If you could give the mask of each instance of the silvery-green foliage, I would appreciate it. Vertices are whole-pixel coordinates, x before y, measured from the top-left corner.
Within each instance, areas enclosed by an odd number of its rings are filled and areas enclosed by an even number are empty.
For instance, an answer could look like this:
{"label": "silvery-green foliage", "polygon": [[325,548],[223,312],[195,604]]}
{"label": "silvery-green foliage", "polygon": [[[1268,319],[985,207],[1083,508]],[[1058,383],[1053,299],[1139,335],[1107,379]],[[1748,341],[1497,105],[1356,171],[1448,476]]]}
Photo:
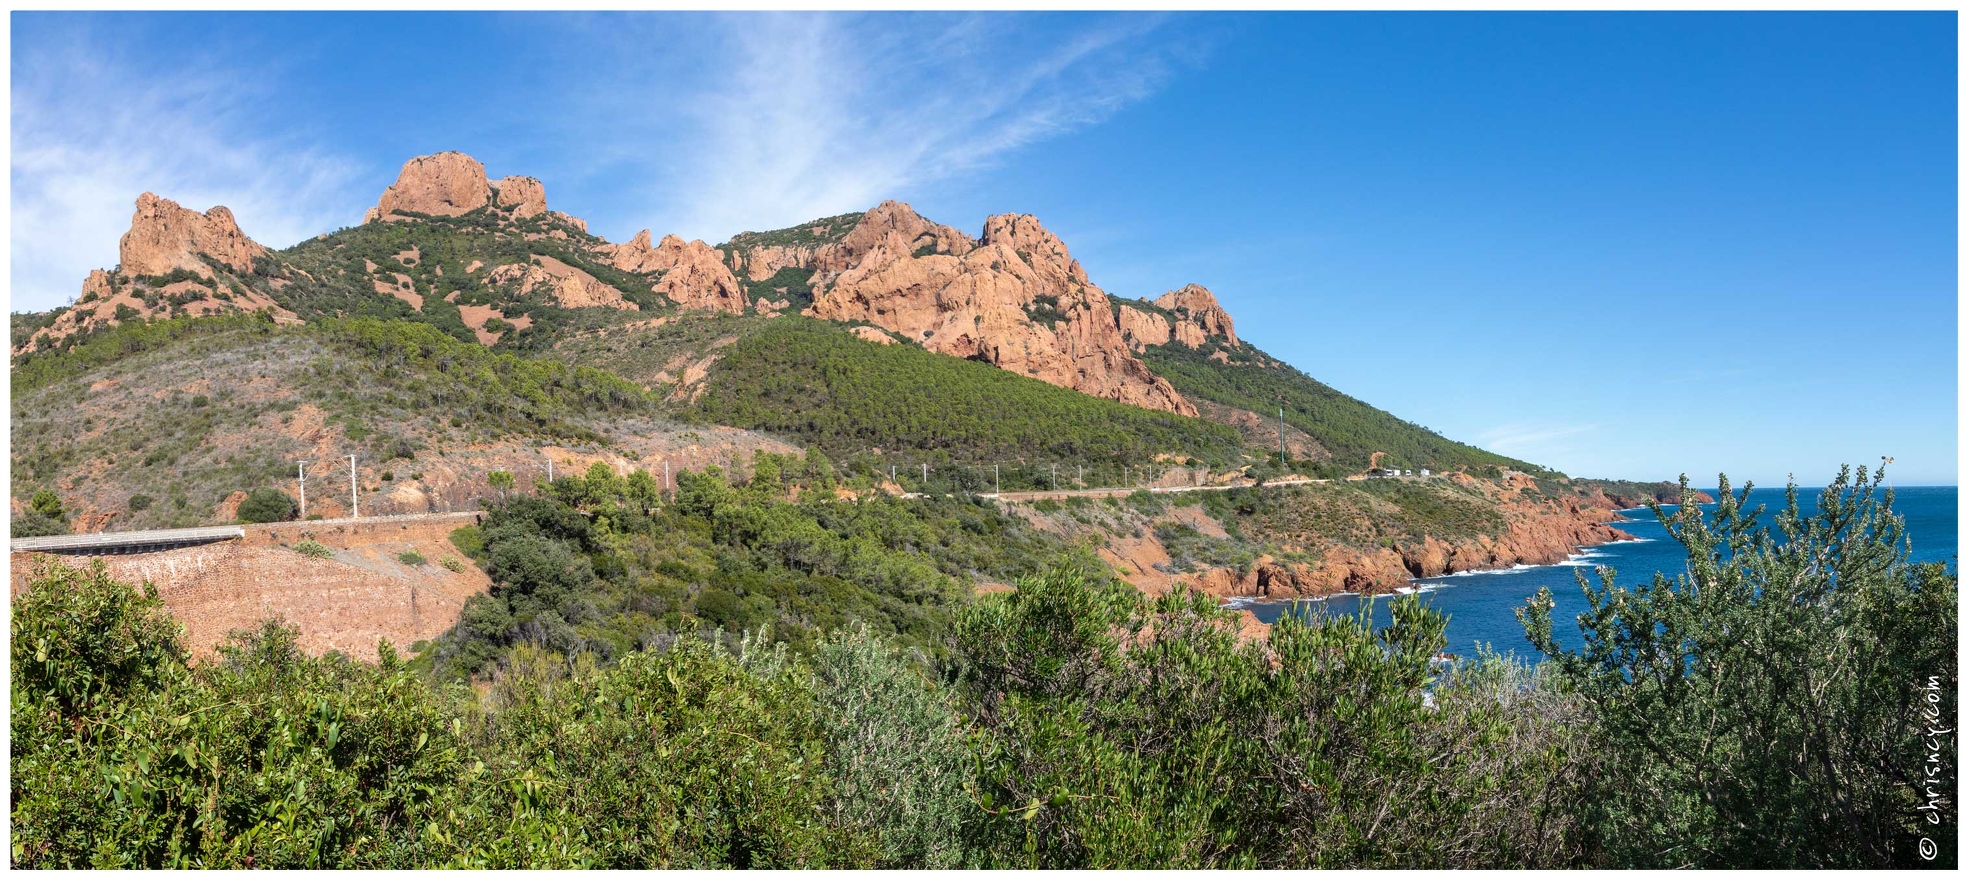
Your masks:
{"label": "silvery-green foliage", "polygon": [[836,633],[818,646],[813,657],[815,698],[827,718],[828,743],[836,778],[831,807],[837,822],[871,830],[879,843],[880,865],[947,869],[959,865],[962,855],[959,840],[961,818],[969,803],[964,789],[968,757],[963,728],[944,694],[902,650],[861,623]]}

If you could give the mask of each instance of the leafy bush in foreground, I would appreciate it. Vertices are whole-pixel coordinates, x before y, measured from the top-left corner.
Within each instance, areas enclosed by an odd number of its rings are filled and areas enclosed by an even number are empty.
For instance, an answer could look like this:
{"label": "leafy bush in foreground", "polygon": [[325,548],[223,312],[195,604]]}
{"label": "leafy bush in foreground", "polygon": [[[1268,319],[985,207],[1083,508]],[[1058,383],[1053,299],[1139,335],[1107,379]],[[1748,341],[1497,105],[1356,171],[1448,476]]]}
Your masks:
{"label": "leafy bush in foreground", "polygon": [[1442,648],[1444,618],[1410,597],[1395,603],[1393,627],[1377,632],[1363,618],[1341,617],[1304,624],[1287,615],[1265,641],[1239,642],[1230,616],[1205,597],[1178,592],[1151,599],[1124,585],[1095,583],[1079,573],[1064,571],[1020,582],[1018,592],[990,595],[959,621],[955,636],[967,661],[979,752],[980,842],[998,864],[1031,867],[1561,866],[1576,863],[1566,816],[1578,789],[1568,773],[1579,751],[1560,702],[1533,700],[1503,661],[1445,678],[1430,664]]}
{"label": "leafy bush in foreground", "polygon": [[1891,513],[1892,490],[1876,499],[1884,471],[1842,471],[1810,512],[1801,509],[1795,484],[1771,528],[1758,523],[1762,507],[1746,511],[1750,485],[1733,497],[1725,476],[1714,515],[1704,516],[1684,476],[1681,506],[1672,514],[1655,509],[1688,556],[1688,571],[1629,590],[1613,586],[1614,572],[1604,571],[1597,589],[1584,583],[1590,610],[1578,617],[1584,648],[1565,652],[1553,641],[1549,591],[1520,613],[1533,643],[1554,658],[1561,681],[1591,706],[1606,769],[1595,785],[1597,834],[1614,865],[1834,868],[1920,866],[1919,841],[1936,841],[1935,865],[1954,865],[1953,768],[1942,785],[1948,807],[1923,809],[1937,783],[1925,779],[1937,742],[1950,742],[1957,706],[1957,576],[1941,564],[1909,565],[1901,520]]}
{"label": "leafy bush in foreground", "polygon": [[257,634],[241,634],[217,662],[192,666],[180,646],[179,631],[154,598],[108,578],[102,569],[76,570],[55,565],[19,600],[13,626],[12,755],[12,856],[14,867],[368,867],[415,864],[422,808],[457,775],[455,731],[441,716],[442,698],[384,651],[381,665],[357,664],[339,656],[312,660],[301,655],[290,632],[270,625]]}

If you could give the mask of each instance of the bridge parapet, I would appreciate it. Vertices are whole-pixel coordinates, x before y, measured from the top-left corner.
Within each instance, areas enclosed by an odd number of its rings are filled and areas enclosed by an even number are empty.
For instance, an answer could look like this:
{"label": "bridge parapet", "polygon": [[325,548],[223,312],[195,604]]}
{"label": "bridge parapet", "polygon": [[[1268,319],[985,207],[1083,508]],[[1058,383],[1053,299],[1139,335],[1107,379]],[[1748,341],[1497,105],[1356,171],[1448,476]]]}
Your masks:
{"label": "bridge parapet", "polygon": [[245,538],[245,530],[238,526],[222,526],[36,537],[10,540],[10,551],[17,553],[33,552],[71,555],[78,554],[93,556],[152,552]]}

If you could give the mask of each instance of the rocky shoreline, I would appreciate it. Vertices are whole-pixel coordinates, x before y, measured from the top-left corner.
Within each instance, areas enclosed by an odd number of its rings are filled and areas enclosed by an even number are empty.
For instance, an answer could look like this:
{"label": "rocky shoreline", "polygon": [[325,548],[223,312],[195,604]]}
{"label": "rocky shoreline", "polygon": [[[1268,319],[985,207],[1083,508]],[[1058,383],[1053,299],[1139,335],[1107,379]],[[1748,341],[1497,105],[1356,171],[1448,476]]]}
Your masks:
{"label": "rocky shoreline", "polygon": [[1431,536],[1416,544],[1366,550],[1337,546],[1328,548],[1317,561],[1282,562],[1264,555],[1246,569],[1216,568],[1181,579],[1193,588],[1223,600],[1319,598],[1344,593],[1366,595],[1392,593],[1418,578],[1507,569],[1520,565],[1553,565],[1589,547],[1634,538],[1613,525],[1626,519],[1612,506],[1506,501],[1502,508],[1509,524],[1500,535],[1450,541]]}

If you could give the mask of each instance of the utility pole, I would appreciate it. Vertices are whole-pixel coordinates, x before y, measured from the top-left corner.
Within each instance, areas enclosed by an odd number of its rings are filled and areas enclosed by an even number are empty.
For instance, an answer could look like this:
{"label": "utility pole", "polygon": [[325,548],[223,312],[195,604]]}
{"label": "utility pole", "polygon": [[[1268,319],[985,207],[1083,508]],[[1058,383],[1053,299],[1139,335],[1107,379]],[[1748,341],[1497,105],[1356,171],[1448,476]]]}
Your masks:
{"label": "utility pole", "polygon": [[999,465],[994,464],[994,494],[1002,494],[1002,487],[1000,482]]}
{"label": "utility pole", "polygon": [[1077,472],[1076,483],[1084,487],[1084,464],[1077,466]]}
{"label": "utility pole", "polygon": [[301,461],[297,463],[299,485],[300,513],[300,519],[306,520],[305,470],[306,461]]}
{"label": "utility pole", "polygon": [[355,458],[354,454],[349,456],[351,472],[351,519],[359,519],[359,511],[357,489],[357,476]]}
{"label": "utility pole", "polygon": [[927,472],[928,468],[927,463],[922,463],[922,484],[927,492]]}
{"label": "utility pole", "polygon": [[664,487],[666,490],[670,488],[670,467],[667,459],[664,463]]}
{"label": "utility pole", "polygon": [[1051,482],[1053,490],[1057,491],[1057,464],[1055,463],[1049,467],[1051,474]]}
{"label": "utility pole", "polygon": [[551,456],[544,453],[542,454],[546,459],[547,478],[549,483],[553,483],[553,470]]}
{"label": "utility pole", "polygon": [[892,464],[890,471],[890,477],[891,483],[896,483],[896,466]]}

